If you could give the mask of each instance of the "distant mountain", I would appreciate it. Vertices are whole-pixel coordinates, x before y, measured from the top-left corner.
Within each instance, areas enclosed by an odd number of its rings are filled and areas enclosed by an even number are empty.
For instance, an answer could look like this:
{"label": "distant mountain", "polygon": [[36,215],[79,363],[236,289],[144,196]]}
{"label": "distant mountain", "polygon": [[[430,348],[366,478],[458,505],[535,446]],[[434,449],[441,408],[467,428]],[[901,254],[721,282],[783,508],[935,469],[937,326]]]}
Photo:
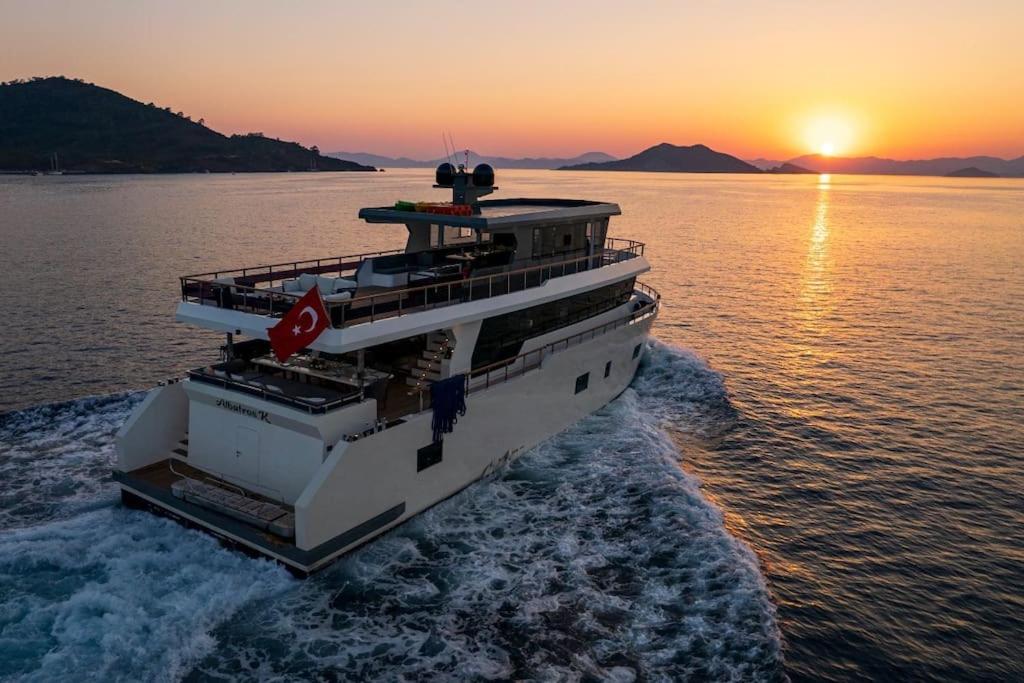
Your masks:
{"label": "distant mountain", "polygon": [[890,175],[927,175],[940,176],[947,175],[959,170],[972,167],[1001,176],[1024,176],[1024,156],[1010,161],[994,157],[984,156],[961,158],[956,157],[902,161],[876,157],[826,157],[818,155],[806,155],[790,160],[790,163],[821,173],[877,174]]}
{"label": "distant mountain", "polygon": [[191,120],[182,113],[147,105],[105,88],[60,76],[0,84],[0,169],[12,171],[47,170],[55,153],[63,170],[75,172],[109,173],[268,171],[374,171],[371,167],[323,156],[298,144],[268,138],[259,133],[225,136]]}
{"label": "distant mountain", "polygon": [[594,163],[587,163],[562,167],[562,170],[679,172],[713,173],[761,173],[761,169],[730,155],[715,151],[703,145],[677,146],[667,143],[661,143],[626,159]]}
{"label": "distant mountain", "polygon": [[788,162],[787,162],[765,170],[767,171],[765,172],[777,174],[818,174],[818,172],[807,169]]}
{"label": "distant mountain", "polygon": [[976,167],[967,167],[945,174],[948,177],[963,177],[986,178],[1000,177],[998,174],[983,170]]}
{"label": "distant mountain", "polygon": [[[613,156],[600,152],[590,152],[569,158],[516,158],[485,156],[469,151],[469,166],[474,166],[480,163],[487,163],[498,169],[554,169],[562,166],[590,162],[600,162],[614,160]],[[379,167],[404,168],[433,168],[449,160],[445,158],[429,160],[417,160],[406,157],[393,158],[369,153],[333,152],[327,156],[346,159]],[[464,153],[460,152],[455,159],[457,163],[465,163]]]}
{"label": "distant mountain", "polygon": [[749,159],[745,161],[750,164],[755,166],[765,171],[782,166],[785,162],[781,160],[776,160],[761,158],[757,158],[755,159]]}

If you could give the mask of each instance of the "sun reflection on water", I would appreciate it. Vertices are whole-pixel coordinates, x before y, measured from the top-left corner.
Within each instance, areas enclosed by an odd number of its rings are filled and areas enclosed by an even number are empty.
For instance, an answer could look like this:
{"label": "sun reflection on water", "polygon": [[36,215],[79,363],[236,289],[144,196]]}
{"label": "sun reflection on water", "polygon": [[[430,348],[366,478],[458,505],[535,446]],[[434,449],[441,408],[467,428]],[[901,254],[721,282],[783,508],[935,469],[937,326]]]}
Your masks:
{"label": "sun reflection on water", "polygon": [[799,298],[794,312],[797,332],[795,340],[798,364],[802,366],[808,363],[817,366],[829,359],[832,354],[827,343],[822,343],[830,333],[830,322],[834,306],[833,289],[833,272],[830,245],[831,240],[830,203],[831,179],[826,173],[818,178],[816,200],[808,245],[802,271]]}

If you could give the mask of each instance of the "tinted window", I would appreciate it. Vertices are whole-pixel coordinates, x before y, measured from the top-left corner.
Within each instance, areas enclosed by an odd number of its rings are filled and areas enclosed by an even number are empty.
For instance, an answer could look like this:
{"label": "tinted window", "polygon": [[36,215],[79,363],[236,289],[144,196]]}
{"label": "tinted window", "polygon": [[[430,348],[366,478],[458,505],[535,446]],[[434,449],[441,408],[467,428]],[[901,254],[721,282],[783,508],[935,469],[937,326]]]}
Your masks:
{"label": "tinted window", "polygon": [[576,381],[575,392],[577,394],[587,389],[589,382],[589,373],[585,373],[579,376]]}
{"label": "tinted window", "polygon": [[422,471],[442,461],[443,447],[443,441],[438,441],[422,448],[418,449],[417,454],[417,472]]}
{"label": "tinted window", "polygon": [[637,344],[634,348],[632,356],[633,359],[635,359],[640,355],[641,349],[642,344]]}
{"label": "tinted window", "polygon": [[517,356],[524,341],[556,330],[609,310],[628,301],[634,286],[634,280],[630,279],[559,300],[483,320],[471,363],[474,369]]}
{"label": "tinted window", "polygon": [[612,365],[611,360],[606,363],[604,374],[605,379],[606,378],[610,376],[611,369]]}

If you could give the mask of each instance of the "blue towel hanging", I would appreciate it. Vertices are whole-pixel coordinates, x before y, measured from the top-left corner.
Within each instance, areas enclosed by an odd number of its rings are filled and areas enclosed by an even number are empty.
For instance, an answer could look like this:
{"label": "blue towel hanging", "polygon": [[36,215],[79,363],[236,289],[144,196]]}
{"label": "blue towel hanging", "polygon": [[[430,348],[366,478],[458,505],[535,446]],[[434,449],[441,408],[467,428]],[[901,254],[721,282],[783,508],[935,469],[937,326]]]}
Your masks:
{"label": "blue towel hanging", "polygon": [[465,415],[466,411],[465,396],[465,374],[459,374],[443,380],[436,381],[431,384],[431,399],[433,411],[432,426],[434,443],[441,441],[443,434],[452,432],[459,416]]}

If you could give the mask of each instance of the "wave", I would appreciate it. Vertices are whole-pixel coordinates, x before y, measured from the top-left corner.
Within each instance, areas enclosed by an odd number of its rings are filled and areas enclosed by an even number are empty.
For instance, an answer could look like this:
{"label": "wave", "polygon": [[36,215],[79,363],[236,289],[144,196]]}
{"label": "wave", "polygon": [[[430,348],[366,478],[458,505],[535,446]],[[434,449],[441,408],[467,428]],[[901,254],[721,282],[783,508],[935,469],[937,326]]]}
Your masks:
{"label": "wave", "polygon": [[[73,673],[101,678],[206,677],[312,678],[327,672],[338,678],[723,679],[777,679],[783,677],[781,645],[773,606],[753,552],[726,532],[721,513],[701,495],[697,480],[680,469],[680,456],[663,426],[703,435],[723,433],[735,418],[722,379],[693,354],[654,342],[632,387],[606,408],[536,448],[489,478],[430,510],[304,582],[289,580],[277,567],[220,549],[212,539],[150,516],[112,506],[105,484],[70,500],[84,504],[90,495],[104,507],[63,517],[46,506],[65,507],[70,496],[56,485],[44,487],[37,519],[26,509],[13,516],[30,527],[0,535],[0,653],[0,673],[42,679]],[[112,434],[138,398],[124,395],[94,404],[73,402],[44,416],[31,409],[0,422],[0,468],[11,447],[34,450],[56,478],[62,460],[73,466],[90,453],[101,469],[110,469]],[[84,465],[71,481],[94,474]],[[33,477],[30,467],[11,470]]]}

